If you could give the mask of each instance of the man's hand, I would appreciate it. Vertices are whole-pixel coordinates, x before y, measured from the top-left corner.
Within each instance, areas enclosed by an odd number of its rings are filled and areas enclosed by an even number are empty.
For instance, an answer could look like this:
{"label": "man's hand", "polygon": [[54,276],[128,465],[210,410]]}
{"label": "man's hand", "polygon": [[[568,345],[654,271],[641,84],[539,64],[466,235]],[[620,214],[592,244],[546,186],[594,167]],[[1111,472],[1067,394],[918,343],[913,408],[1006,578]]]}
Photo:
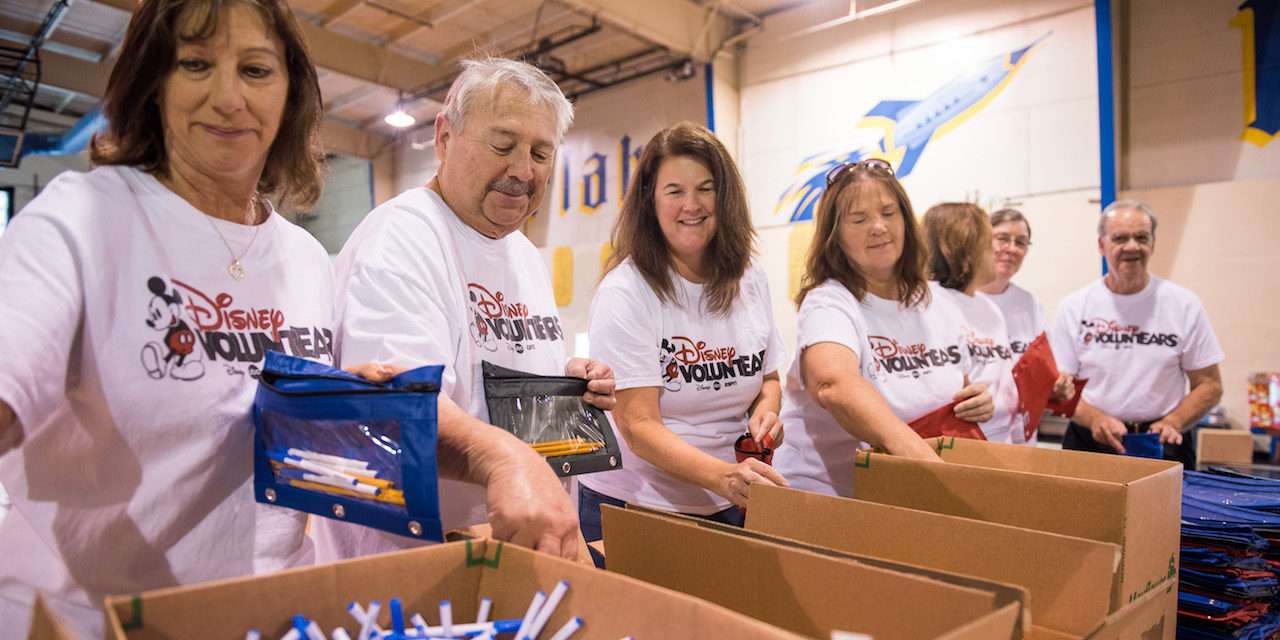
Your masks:
{"label": "man's hand", "polygon": [[1110,447],[1120,453],[1126,453],[1121,441],[1127,432],[1127,430],[1123,422],[1111,416],[1098,411],[1089,425],[1090,434],[1098,444]]}
{"label": "man's hand", "polygon": [[1152,433],[1160,433],[1159,439],[1162,444],[1179,445],[1183,442],[1183,436],[1178,426],[1167,418],[1163,418],[1151,424],[1149,430]]}
{"label": "man's hand", "polygon": [[503,462],[493,467],[485,486],[489,520],[495,538],[542,552],[572,560],[578,558],[580,537],[577,515],[566,491],[545,460],[524,444],[516,441],[517,446],[509,447]]}
{"label": "man's hand", "polygon": [[769,438],[767,447],[776,448],[781,445],[784,437],[784,427],[777,414],[771,411],[762,410],[751,416],[748,423],[748,431],[751,435],[753,440],[762,448],[766,446],[765,437]]}
{"label": "man's hand", "polygon": [[958,402],[954,409],[955,416],[962,420],[975,423],[980,423],[991,419],[994,414],[994,403],[993,398],[985,384],[967,384],[953,396],[953,400]]}
{"label": "man's hand", "polygon": [[616,403],[614,373],[610,367],[598,361],[582,358],[570,358],[566,364],[565,371],[566,376],[588,379],[588,391],[583,397],[583,401],[603,410],[612,410]]}

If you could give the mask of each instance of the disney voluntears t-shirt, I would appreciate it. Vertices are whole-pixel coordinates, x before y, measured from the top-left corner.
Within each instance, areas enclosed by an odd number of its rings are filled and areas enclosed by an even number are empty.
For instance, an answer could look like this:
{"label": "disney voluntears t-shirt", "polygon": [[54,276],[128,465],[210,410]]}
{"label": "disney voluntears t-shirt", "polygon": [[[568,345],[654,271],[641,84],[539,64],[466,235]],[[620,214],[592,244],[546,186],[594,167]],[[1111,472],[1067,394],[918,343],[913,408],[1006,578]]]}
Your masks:
{"label": "disney voluntears t-shirt", "polygon": [[985,384],[993,397],[994,409],[993,418],[979,425],[988,441],[1003,443],[1022,443],[1025,439],[1022,419],[1018,414],[1018,392],[1012,376],[1013,365],[1016,357],[1011,347],[1004,316],[996,305],[989,300],[976,295],[970,296],[962,292],[946,288],[931,281],[931,290],[934,296],[949,298],[959,310],[963,319],[964,343],[971,365],[969,376],[970,382]]}
{"label": "disney voluntears t-shirt", "polygon": [[[659,407],[664,425],[687,443],[720,460],[735,463],[734,441],[747,430],[748,410],[761,391],[764,375],[776,372],[784,356],[784,347],[774,324],[768,284],[764,272],[752,265],[739,282],[739,293],[727,316],[715,315],[701,306],[705,286],[693,283],[672,272],[675,300],[662,302],[629,258],[608,274],[601,283],[592,304],[589,333],[591,357],[613,367],[617,390],[659,386]],[[583,476],[578,482],[604,495],[652,508],[701,515],[711,514],[732,506],[728,499],[674,477],[635,455],[620,437],[623,469]]]}
{"label": "disney voluntears t-shirt", "polygon": [[[252,404],[265,351],[272,349],[332,364],[332,295],[328,255],[314,238],[274,213],[259,227],[237,225],[202,214],[147,174],[130,168],[111,166],[57,176],[15,219],[0,240],[0,301],[0,365],[0,398],[15,410],[26,437],[21,447],[0,459],[0,479],[13,504],[0,526],[0,621],[17,636],[24,636],[35,589],[85,637],[102,637],[102,597],[278,569],[311,561],[304,514],[256,503],[252,489]],[[232,257],[217,232],[242,256],[245,277],[238,282],[227,273]]]}
{"label": "disney voluntears t-shirt", "polygon": [[1114,294],[1101,279],[1070,295],[1060,304],[1049,339],[1059,370],[1089,380],[1081,397],[1091,405],[1122,421],[1151,421],[1164,417],[1181,402],[1189,387],[1186,372],[1205,368],[1222,362],[1224,354],[1198,297],[1189,290],[1151,274],[1149,283],[1142,291],[1129,295]]}
{"label": "disney voluntears t-shirt", "polygon": [[928,303],[905,309],[897,301],[887,300],[868,293],[861,303],[839,281],[829,280],[808,292],[800,306],[797,322],[797,353],[785,380],[782,420],[786,427],[786,442],[775,452],[774,465],[794,489],[844,496],[853,496],[853,470],[856,450],[863,445],[812,398],[803,379],[800,359],[804,349],[816,344],[828,342],[848,347],[858,358],[859,374],[871,382],[898,418],[908,423],[950,402],[964,384],[964,377],[971,365],[963,340],[963,320],[958,309],[948,298],[934,294]]}
{"label": "disney voluntears t-shirt", "polygon": [[1043,307],[1033,294],[1010,282],[1005,291],[999,294],[988,294],[980,292],[976,294],[993,302],[1003,314],[1010,341],[1010,346],[1014,354],[1015,359],[1021,355],[1034,339],[1047,329]]}
{"label": "disney voluntears t-shirt", "polygon": [[[436,191],[416,187],[375,208],[354,231],[338,257],[336,264],[339,362],[346,364],[377,362],[405,367],[444,364],[442,393],[473,417],[488,422],[481,367],[483,361],[540,375],[563,375],[566,359],[564,338],[545,264],[534,245],[518,230],[496,240],[482,235],[456,216]],[[423,544],[412,539],[329,519],[317,519],[312,528],[321,562]],[[439,489],[443,525],[446,530],[488,522],[485,494],[480,485],[441,479]]]}

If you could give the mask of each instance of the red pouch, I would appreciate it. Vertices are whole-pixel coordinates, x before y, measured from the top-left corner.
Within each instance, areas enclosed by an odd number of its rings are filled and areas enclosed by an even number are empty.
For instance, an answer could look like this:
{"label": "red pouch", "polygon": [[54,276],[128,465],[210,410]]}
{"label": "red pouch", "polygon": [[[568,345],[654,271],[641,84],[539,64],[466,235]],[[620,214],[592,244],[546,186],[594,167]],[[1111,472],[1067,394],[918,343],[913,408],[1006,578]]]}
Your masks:
{"label": "red pouch", "polygon": [[923,438],[950,436],[981,440],[986,440],[985,435],[977,424],[959,419],[954,415],[954,408],[959,403],[951,402],[911,422],[909,426]]}
{"label": "red pouch", "polygon": [[1059,374],[1046,334],[1042,332],[1028,346],[1020,358],[1013,366],[1012,373],[1019,397],[1018,406],[1019,414],[1024,417],[1024,437],[1029,441],[1037,431],[1044,410],[1049,406],[1054,384]]}
{"label": "red pouch", "polygon": [[749,458],[755,458],[766,464],[771,465],[773,452],[771,436],[767,435],[764,438],[764,447],[759,446],[749,433],[745,433],[736,440],[734,445],[734,449],[736,460],[740,463]]}

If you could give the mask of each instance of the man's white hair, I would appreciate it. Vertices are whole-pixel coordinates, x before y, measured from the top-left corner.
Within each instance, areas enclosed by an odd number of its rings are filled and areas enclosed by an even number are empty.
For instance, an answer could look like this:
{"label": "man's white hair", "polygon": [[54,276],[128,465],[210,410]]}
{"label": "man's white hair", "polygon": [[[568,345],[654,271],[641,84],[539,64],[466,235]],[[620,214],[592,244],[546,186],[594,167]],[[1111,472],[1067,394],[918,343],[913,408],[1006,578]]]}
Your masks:
{"label": "man's white hair", "polygon": [[1139,211],[1146,215],[1151,225],[1151,234],[1154,239],[1158,220],[1152,208],[1146,203],[1140,200],[1134,199],[1122,199],[1116,201],[1104,208],[1099,219],[1097,230],[1100,238],[1104,236],[1107,221],[1114,216],[1120,210],[1125,210],[1130,209]]}
{"label": "man's white hair", "polygon": [[527,63],[503,58],[486,58],[482,59],[470,59],[462,61],[463,71],[452,84],[445,101],[443,116],[460,132],[464,130],[466,114],[476,105],[477,99],[488,100],[499,86],[517,86],[526,91],[531,103],[549,109],[555,118],[557,144],[561,141],[574,119],[574,109],[557,84],[541,70]]}

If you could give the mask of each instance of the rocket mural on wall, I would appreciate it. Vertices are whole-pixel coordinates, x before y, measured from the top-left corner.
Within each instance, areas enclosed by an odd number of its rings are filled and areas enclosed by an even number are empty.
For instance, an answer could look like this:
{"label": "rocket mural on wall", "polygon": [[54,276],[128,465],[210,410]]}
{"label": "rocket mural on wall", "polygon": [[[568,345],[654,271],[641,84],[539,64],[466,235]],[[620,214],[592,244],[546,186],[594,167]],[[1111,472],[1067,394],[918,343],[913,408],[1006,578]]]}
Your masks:
{"label": "rocket mural on wall", "polygon": [[878,129],[884,134],[878,143],[861,149],[822,152],[804,159],[797,169],[793,183],[784,192],[775,206],[775,215],[790,211],[790,222],[812,220],[817,203],[825,186],[825,177],[830,170],[840,164],[873,157],[886,159],[892,164],[899,179],[908,176],[929,143],[955,129],[989,104],[1008,84],[1027,59],[1030,51],[1052,33],[1049,33],[1024,47],[988,60],[972,71],[958,77],[921,100],[889,100],[878,102],[859,122],[858,127]]}
{"label": "rocket mural on wall", "polygon": [[1280,3],[1276,0],[1246,0],[1238,6],[1239,11],[1230,24],[1241,29],[1242,35],[1245,119],[1245,129],[1241,138],[1260,147],[1267,146],[1280,132]]}

